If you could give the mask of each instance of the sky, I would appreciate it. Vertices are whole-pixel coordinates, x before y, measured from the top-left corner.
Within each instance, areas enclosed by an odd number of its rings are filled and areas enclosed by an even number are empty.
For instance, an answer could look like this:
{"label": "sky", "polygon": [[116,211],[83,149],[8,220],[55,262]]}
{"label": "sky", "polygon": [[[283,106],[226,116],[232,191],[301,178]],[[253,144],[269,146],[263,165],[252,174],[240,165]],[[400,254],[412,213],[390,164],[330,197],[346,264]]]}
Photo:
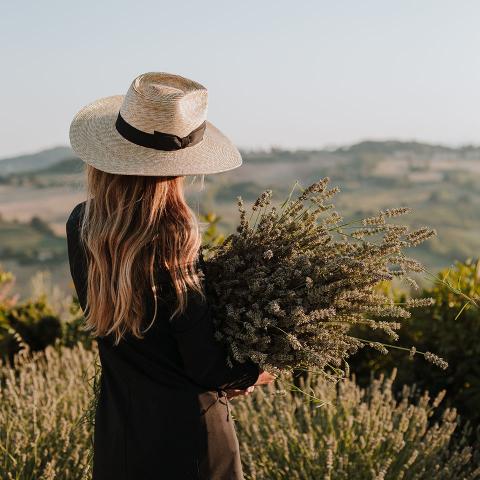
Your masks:
{"label": "sky", "polygon": [[67,145],[70,121],[81,107],[101,97],[126,93],[131,82],[140,72],[159,71],[180,74],[203,84],[209,91],[208,119],[227,135],[241,148],[325,148],[349,144],[364,140],[412,140],[449,145],[480,144],[480,3],[476,0],[357,0],[327,1],[322,0],[162,1],[85,0],[77,1],[26,0],[21,2],[3,1],[0,21],[0,158],[32,152],[58,145]]}

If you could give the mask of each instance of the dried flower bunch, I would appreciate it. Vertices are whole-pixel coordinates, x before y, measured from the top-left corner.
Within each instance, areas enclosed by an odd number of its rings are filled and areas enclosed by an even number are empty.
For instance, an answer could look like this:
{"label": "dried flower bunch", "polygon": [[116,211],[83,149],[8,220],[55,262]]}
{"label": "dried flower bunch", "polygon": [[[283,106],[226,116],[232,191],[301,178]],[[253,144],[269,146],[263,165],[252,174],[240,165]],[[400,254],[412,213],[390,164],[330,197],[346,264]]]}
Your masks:
{"label": "dried flower bunch", "polygon": [[[331,202],[339,187],[329,188],[329,178],[324,178],[305,189],[294,199],[295,186],[287,199],[278,208],[272,204],[272,192],[268,189],[254,202],[248,219],[242,198],[238,198],[240,222],[236,233],[229,235],[222,244],[207,248],[203,255],[207,294],[210,298],[216,326],[216,338],[228,345],[230,357],[240,362],[251,359],[266,370],[277,373],[299,369],[312,369],[334,379],[348,374],[347,358],[365,345],[386,353],[392,345],[361,339],[350,334],[353,326],[364,325],[373,330],[381,330],[394,340],[398,340],[399,319],[411,317],[410,308],[432,304],[432,299],[412,299],[400,305],[377,288],[382,282],[402,278],[415,287],[415,282],[410,276],[411,272],[422,272],[424,266],[405,254],[405,249],[417,245],[436,234],[434,230],[424,227],[411,231],[407,226],[391,223],[389,219],[408,213],[407,207],[381,211],[373,217],[345,223]],[[423,354],[425,358],[443,368],[447,366],[446,362],[434,354],[405,348],[412,354]]]}

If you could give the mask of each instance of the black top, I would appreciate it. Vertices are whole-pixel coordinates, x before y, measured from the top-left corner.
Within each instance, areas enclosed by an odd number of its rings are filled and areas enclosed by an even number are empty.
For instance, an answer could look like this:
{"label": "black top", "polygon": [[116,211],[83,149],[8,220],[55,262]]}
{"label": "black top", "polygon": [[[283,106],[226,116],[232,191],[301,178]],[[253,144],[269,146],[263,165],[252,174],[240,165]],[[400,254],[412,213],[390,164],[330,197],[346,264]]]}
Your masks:
{"label": "black top", "polygon": [[[207,302],[202,302],[199,294],[189,294],[186,312],[169,321],[174,301],[158,301],[157,318],[142,340],[128,334],[116,347],[111,336],[97,338],[102,369],[99,400],[95,416],[93,480],[127,480],[182,479],[237,480],[243,478],[237,439],[232,419],[228,411],[228,403],[221,388],[246,388],[256,382],[260,368],[250,361],[242,364],[235,362],[233,369],[226,364],[226,348],[215,340],[210,308]],[[81,307],[85,311],[87,262],[79,236],[79,228],[85,202],[81,202],[72,211],[66,224],[70,270]],[[154,311],[153,294],[146,291],[145,301],[148,325]],[[158,274],[156,282],[168,287],[170,277],[166,271]]]}

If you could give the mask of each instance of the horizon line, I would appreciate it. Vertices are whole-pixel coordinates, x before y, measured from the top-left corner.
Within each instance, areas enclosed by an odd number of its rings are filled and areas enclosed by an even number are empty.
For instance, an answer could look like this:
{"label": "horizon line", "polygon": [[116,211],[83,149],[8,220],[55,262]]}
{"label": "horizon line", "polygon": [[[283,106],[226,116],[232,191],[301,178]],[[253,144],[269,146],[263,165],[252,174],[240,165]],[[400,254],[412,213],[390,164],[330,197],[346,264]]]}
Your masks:
{"label": "horizon line", "polygon": [[[453,150],[459,150],[468,148],[473,149],[480,148],[480,141],[477,143],[472,141],[455,143],[451,142],[444,143],[435,141],[435,142],[426,141],[415,138],[386,137],[382,138],[365,137],[356,141],[341,143],[327,143],[322,146],[314,147],[290,147],[272,144],[268,146],[241,146],[237,145],[238,150],[248,153],[260,152],[265,153],[276,151],[286,151],[290,152],[303,151],[325,151],[330,152],[344,149],[346,150],[358,145],[366,143],[392,143],[407,144],[409,143]],[[36,150],[31,150],[7,155],[0,157],[0,162],[19,157],[33,155],[61,148],[67,148],[71,149],[71,146],[67,144],[56,144],[51,146],[41,147]]]}

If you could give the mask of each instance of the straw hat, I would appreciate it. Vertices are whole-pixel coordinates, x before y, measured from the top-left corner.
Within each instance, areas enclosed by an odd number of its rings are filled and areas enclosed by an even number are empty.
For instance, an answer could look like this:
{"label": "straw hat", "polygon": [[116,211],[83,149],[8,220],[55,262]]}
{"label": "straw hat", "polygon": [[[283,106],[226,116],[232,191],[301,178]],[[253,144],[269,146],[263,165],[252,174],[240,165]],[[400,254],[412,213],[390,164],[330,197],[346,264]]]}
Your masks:
{"label": "straw hat", "polygon": [[73,150],[85,162],[105,172],[129,175],[165,176],[207,174],[223,172],[241,166],[242,160],[239,151],[225,135],[206,119],[208,90],[198,83],[178,75],[159,72],[148,72],[135,78],[126,94],[102,98],[82,108],[73,118],[70,128],[70,139]]}

